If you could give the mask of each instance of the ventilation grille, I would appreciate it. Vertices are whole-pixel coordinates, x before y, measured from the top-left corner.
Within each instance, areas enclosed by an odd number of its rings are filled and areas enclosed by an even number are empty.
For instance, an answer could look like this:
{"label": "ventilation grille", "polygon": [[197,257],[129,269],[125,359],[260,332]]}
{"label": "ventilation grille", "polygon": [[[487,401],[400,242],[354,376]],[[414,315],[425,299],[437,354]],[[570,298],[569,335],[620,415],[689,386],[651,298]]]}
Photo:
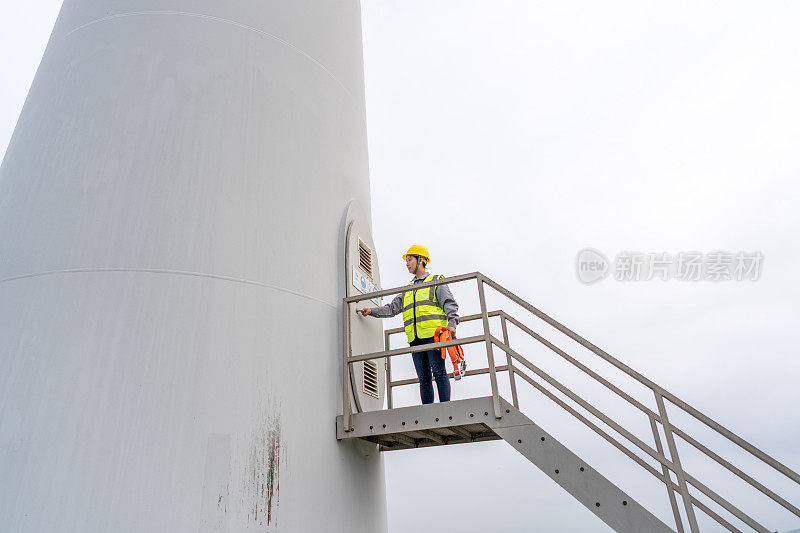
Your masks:
{"label": "ventilation grille", "polygon": [[378,369],[377,364],[373,361],[364,361],[363,368],[363,389],[364,393],[375,398],[379,398],[378,389]]}
{"label": "ventilation grille", "polygon": [[372,254],[371,250],[364,242],[359,239],[359,264],[364,273],[365,273],[371,278],[373,277],[372,260]]}

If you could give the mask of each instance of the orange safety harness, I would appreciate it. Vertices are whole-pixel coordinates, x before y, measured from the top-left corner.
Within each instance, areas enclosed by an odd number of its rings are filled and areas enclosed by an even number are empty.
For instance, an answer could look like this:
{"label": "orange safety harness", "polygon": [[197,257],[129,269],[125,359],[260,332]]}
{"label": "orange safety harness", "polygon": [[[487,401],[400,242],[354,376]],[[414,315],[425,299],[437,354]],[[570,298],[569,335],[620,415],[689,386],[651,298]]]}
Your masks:
{"label": "orange safety harness", "polygon": [[[441,348],[441,353],[442,359],[446,359],[446,355],[449,354],[454,370],[454,380],[460,380],[466,370],[466,364],[463,349],[461,345],[455,345],[453,346]],[[444,342],[456,339],[455,335],[450,332],[446,327],[437,327],[434,334],[434,342]]]}

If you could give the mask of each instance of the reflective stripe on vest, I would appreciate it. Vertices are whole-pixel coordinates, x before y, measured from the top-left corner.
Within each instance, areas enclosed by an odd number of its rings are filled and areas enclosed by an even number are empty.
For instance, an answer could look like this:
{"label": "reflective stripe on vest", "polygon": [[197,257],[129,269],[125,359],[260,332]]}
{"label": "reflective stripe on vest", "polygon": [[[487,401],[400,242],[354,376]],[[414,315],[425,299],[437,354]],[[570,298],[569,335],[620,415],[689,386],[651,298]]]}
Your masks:
{"label": "reflective stripe on vest", "polygon": [[[403,302],[403,320],[408,342],[412,342],[417,338],[424,339],[433,337],[437,327],[447,327],[448,323],[444,310],[439,304],[436,298],[435,287],[427,287],[422,289],[408,291],[404,293]],[[422,281],[427,282],[444,278],[440,275],[429,275]]]}

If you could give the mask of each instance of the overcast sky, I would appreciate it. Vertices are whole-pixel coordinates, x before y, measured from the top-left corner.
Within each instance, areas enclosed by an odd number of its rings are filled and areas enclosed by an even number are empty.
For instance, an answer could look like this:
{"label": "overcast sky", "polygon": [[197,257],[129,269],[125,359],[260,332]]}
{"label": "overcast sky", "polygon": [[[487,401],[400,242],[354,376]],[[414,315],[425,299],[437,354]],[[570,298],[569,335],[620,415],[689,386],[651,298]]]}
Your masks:
{"label": "overcast sky", "polygon": [[[798,394],[800,355],[798,348],[800,237],[800,5],[795,2],[584,2],[377,0],[363,2],[363,28],[374,234],[384,288],[408,282],[400,256],[411,243],[427,244],[433,257],[431,271],[448,275],[479,270],[796,470],[800,469]],[[501,441],[385,454],[391,533],[518,531],[599,532],[609,529]],[[617,281],[613,275],[588,286],[576,277],[577,252],[590,246],[612,261],[621,252],[664,253],[728,251],[763,254],[758,281]],[[0,153],[4,153],[61,3],[57,1],[4,2],[0,19]],[[629,466],[624,457],[595,439],[526,385],[520,385],[523,411],[671,524],[662,486]],[[800,527],[799,521],[687,454],[688,467],[716,482],[714,487],[781,532]],[[617,405],[514,332],[512,342],[599,406]],[[728,456],[797,503],[800,492],[778,476],[757,469],[745,455],[722,447]],[[490,394],[486,380],[454,383],[454,398]],[[465,315],[477,311],[472,285],[452,287]],[[418,402],[418,391],[412,387],[396,394],[400,405]],[[576,355],[614,379],[622,379],[577,349]],[[408,360],[395,363],[399,374],[414,375]],[[473,369],[480,364],[480,351],[467,351]],[[642,422],[626,412],[619,416],[635,425]]]}

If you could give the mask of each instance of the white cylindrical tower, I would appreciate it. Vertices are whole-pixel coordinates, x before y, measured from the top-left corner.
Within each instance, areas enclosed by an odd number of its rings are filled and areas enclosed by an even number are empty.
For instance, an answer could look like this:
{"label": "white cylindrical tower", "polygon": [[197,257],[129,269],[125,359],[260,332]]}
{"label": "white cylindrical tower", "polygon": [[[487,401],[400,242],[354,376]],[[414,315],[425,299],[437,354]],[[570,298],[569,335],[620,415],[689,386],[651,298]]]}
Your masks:
{"label": "white cylindrical tower", "polygon": [[[344,248],[361,243],[372,251],[359,1],[352,0],[233,0],[226,2],[175,0],[66,0],[0,169],[0,512],[3,531],[166,532],[202,531],[377,532],[386,530],[384,471],[380,455],[335,440],[335,416],[340,408],[340,299],[352,285]],[[366,406],[381,401],[372,390]]]}

